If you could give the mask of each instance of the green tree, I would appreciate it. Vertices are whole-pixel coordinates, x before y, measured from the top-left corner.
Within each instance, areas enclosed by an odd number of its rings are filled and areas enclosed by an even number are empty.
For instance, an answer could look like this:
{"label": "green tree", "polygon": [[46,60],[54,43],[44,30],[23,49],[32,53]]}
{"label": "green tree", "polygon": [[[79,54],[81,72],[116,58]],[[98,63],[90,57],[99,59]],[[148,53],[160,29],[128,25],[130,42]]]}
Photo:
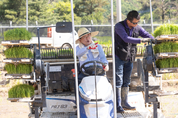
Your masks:
{"label": "green tree", "polygon": [[[28,0],[28,20],[29,24],[35,24],[36,20],[37,21],[39,25],[43,25],[56,24],[57,22],[66,21],[71,21],[71,7],[70,2],[64,2],[61,0]],[[11,22],[12,20],[13,24],[21,25],[25,25],[26,21],[26,1],[24,0],[15,0],[17,1],[9,0],[2,0],[4,1],[0,1],[0,22],[2,23],[5,21],[9,23],[10,20]],[[81,22],[80,17],[74,14],[75,22],[77,24],[81,24]],[[65,0],[67,1],[69,0]]]}
{"label": "green tree", "polygon": [[123,21],[127,16],[127,14],[130,12],[128,11],[135,10],[139,11],[141,7],[141,4],[137,1],[139,0],[121,0],[121,8],[122,12],[123,16],[122,14],[123,18],[122,17]]}
{"label": "green tree", "polygon": [[[48,4],[46,12],[47,15],[44,16],[49,23],[53,24],[57,22],[67,21],[66,22],[72,21],[71,14],[71,7],[70,2],[66,2],[60,1],[59,2],[55,3],[57,2],[53,2],[52,4]],[[81,22],[80,16],[79,18],[78,16],[74,14],[75,25],[76,24],[80,24]],[[75,5],[72,6],[75,8]]]}
{"label": "green tree", "polygon": [[3,0],[0,4],[1,9],[0,12],[1,14],[2,12],[1,16],[1,20],[11,21],[16,23],[19,24],[24,22],[25,21],[26,7],[25,9],[26,4],[25,6],[25,1],[23,0]]}
{"label": "green tree", "polygon": [[153,10],[154,15],[154,19],[161,20],[163,24],[165,21],[166,20],[168,20],[168,9],[170,9],[170,5],[169,0],[160,0],[158,1],[154,0],[152,3],[154,11]]}
{"label": "green tree", "polygon": [[94,24],[101,24],[103,21],[103,14],[106,10],[102,7],[108,4],[108,0],[74,0],[75,6],[76,6],[74,10],[74,11],[76,14],[78,16],[82,18],[81,24],[91,24],[91,20],[95,21],[94,22]]}
{"label": "green tree", "polygon": [[[153,22],[160,22],[160,20],[163,24],[164,23],[169,20],[172,20],[172,22],[176,22],[177,20],[177,15],[178,15],[177,11],[178,5],[178,1],[176,0],[152,0],[152,4],[153,16]],[[150,14],[150,4],[148,0],[141,0],[137,1],[140,2],[142,6],[142,8],[140,10],[141,14],[141,18],[146,19],[146,21],[150,22],[151,17]]]}
{"label": "green tree", "polygon": [[46,21],[46,17],[44,17],[44,15],[48,16],[49,15],[44,12],[46,12],[46,8],[48,4],[48,1],[44,0],[29,0],[28,3],[28,20],[29,24],[35,24],[36,20],[38,23],[39,24],[44,24],[48,23]]}
{"label": "green tree", "polygon": [[[154,0],[153,3],[153,8],[155,8],[154,12],[155,16],[157,16],[156,18],[160,19],[162,22],[162,23],[166,23],[164,22],[169,20],[167,19],[172,20],[173,20],[174,23],[174,20],[178,20],[177,19],[178,12],[177,14],[178,6],[178,1],[176,0],[162,0],[158,1]],[[159,16],[155,14],[160,14]]]}

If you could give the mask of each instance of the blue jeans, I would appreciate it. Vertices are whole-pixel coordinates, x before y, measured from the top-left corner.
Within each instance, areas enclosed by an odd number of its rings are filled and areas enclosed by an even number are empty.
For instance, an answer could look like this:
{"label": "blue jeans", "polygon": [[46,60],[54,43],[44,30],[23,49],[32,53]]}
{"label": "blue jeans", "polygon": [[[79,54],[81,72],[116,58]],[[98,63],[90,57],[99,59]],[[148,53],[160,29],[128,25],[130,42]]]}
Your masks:
{"label": "blue jeans", "polygon": [[115,61],[116,65],[115,64],[116,72],[116,87],[128,87],[130,83],[131,78],[130,78],[132,71],[133,67],[133,63],[129,61],[122,61],[119,57],[115,57]]}

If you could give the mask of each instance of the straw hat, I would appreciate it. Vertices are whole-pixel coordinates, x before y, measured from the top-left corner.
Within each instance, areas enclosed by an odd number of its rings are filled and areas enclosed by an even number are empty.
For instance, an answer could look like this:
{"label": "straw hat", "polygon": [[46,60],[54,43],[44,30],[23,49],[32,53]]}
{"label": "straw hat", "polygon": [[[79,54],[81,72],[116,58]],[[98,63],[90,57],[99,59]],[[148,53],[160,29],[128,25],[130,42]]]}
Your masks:
{"label": "straw hat", "polygon": [[78,39],[79,39],[85,35],[91,33],[91,37],[92,37],[96,36],[99,32],[100,31],[91,32],[86,28],[81,28],[78,30],[78,34],[79,38],[75,41],[76,45],[77,43],[78,45],[79,41]]}

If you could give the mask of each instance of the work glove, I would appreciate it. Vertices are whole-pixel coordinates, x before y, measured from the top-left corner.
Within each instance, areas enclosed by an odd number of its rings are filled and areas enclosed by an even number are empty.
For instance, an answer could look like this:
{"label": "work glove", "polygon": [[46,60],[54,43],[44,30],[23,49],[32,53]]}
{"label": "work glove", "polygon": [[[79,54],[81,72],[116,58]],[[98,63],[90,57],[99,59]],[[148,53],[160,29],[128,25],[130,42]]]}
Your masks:
{"label": "work glove", "polygon": [[141,38],[141,42],[144,43],[149,42],[156,43],[158,41],[156,39],[146,38]]}
{"label": "work glove", "polygon": [[98,42],[97,43],[93,43],[86,48],[88,49],[96,49]]}
{"label": "work glove", "polygon": [[110,70],[109,69],[109,67],[107,63],[104,67],[103,65],[103,70],[106,71]]}

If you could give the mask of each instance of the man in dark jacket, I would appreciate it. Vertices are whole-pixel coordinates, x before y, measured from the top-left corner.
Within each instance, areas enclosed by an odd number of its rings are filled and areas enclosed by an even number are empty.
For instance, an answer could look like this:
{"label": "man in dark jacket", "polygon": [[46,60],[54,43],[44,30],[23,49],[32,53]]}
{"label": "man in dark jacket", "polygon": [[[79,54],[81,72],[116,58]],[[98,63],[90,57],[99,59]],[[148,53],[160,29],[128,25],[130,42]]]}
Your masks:
{"label": "man in dark jacket", "polygon": [[[136,45],[139,43],[143,42],[147,42],[151,40],[154,40],[154,37],[152,36],[147,32],[140,26],[138,24],[140,17],[137,11],[133,10],[127,14],[127,18],[123,21],[119,22],[115,25],[115,53],[116,73],[116,87],[117,93],[116,91],[117,97],[117,112],[120,113],[124,112],[124,109],[133,110],[135,109],[135,107],[131,107],[128,103],[128,96],[130,80],[131,80],[130,77],[132,72],[133,64],[132,62],[135,60],[135,56],[137,51]],[[139,36],[144,37],[142,38],[138,38]]]}

